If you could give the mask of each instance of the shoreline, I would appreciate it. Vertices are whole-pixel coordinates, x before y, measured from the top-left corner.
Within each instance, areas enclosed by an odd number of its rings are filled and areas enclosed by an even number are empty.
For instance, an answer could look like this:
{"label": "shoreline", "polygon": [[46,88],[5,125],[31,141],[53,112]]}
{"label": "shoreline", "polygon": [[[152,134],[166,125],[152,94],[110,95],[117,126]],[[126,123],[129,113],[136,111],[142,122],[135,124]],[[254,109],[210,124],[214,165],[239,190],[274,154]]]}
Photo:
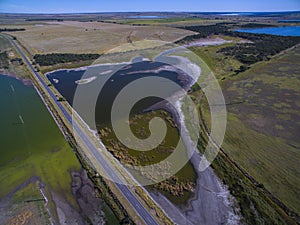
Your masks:
{"label": "shoreline", "polygon": [[[198,167],[202,157],[197,148],[195,149],[187,128],[185,122],[184,114],[182,110],[182,100],[184,93],[180,93],[175,93],[169,98],[175,99],[175,108],[166,100],[160,102],[146,109],[149,110],[153,110],[162,109],[168,111],[172,116],[179,129],[183,129],[183,141],[188,151],[188,155],[191,151],[192,153],[190,160],[197,174],[196,185],[195,191],[192,196],[185,205],[178,205],[174,204],[158,191],[153,192],[149,192],[154,199],[161,205],[163,205],[165,210],[170,218],[175,221],[179,220],[182,223],[188,223],[193,224],[198,223],[210,225],[226,223],[227,224],[237,224],[241,220],[240,216],[235,213],[235,206],[234,208],[235,199],[230,193],[228,189],[219,179],[211,167],[202,172],[199,171]],[[192,64],[191,67],[194,80],[190,84],[191,87],[200,77],[201,73],[201,68],[197,66],[194,69]],[[181,63],[187,62],[179,59],[182,57],[174,56],[180,60],[179,67]],[[215,214],[213,218],[211,217],[212,213]],[[199,74],[197,69],[200,69],[200,73]]]}
{"label": "shoreline", "polygon": [[4,76],[8,77],[13,78],[20,81],[26,86],[34,86],[32,80],[33,79],[23,77],[23,76],[20,77],[14,74],[10,73],[6,73],[2,71],[0,71],[0,76]]}
{"label": "shoreline", "polygon": [[53,70],[45,73],[44,76],[48,76],[48,75],[56,72],[65,71],[67,72],[72,71],[84,71],[88,69],[89,68],[91,68],[99,66],[114,66],[124,64],[124,66],[129,64],[133,62],[121,62],[119,63],[106,63],[92,64],[88,66],[84,66],[71,68],[62,68]]}
{"label": "shoreline", "polygon": [[[234,197],[230,193],[228,187],[223,184],[214,172],[211,166],[201,173],[198,169],[199,163],[202,156],[196,149],[190,159],[197,175],[195,191],[185,205],[177,205],[173,203],[159,191],[148,191],[155,201],[159,203],[164,209],[170,218],[175,221],[180,221],[180,223],[194,224],[200,221],[203,224],[211,225],[224,223],[233,225],[239,223],[241,217],[235,213],[235,207],[234,205],[235,201]],[[162,101],[149,108],[148,111],[162,109],[168,111],[172,116],[179,129],[186,129],[179,114],[177,110],[179,110],[169,106],[169,104]],[[211,212],[217,212],[213,219],[211,217]],[[185,144],[189,140],[184,140]],[[179,103],[177,107],[182,106]]]}
{"label": "shoreline", "polygon": [[[208,169],[203,172],[197,170],[201,157],[200,153],[195,149],[190,160],[194,168],[197,173],[196,186],[194,194],[188,201],[186,206],[179,206],[172,203],[163,195],[159,192],[160,198],[155,197],[155,195],[149,191],[148,192],[167,214],[171,219],[176,221],[178,218],[175,219],[172,211],[169,211],[170,208],[177,208],[186,218],[189,214],[190,219],[190,223],[194,223],[196,221],[201,221],[206,224],[216,224],[226,222],[229,224],[239,221],[239,217],[234,213],[233,200],[228,200],[233,198],[225,187],[223,187],[211,168]],[[179,92],[171,96],[173,99],[176,110],[165,103],[166,100],[158,103],[144,110],[147,111],[161,108],[171,113],[176,124],[182,129],[184,129],[184,142],[188,149],[193,150],[193,144],[189,136],[189,132],[185,126],[185,122],[184,115],[181,108],[182,106],[182,100],[183,92]],[[174,58],[179,59],[179,63],[172,65],[176,68],[181,68],[187,64],[191,65],[189,71],[193,76],[189,75],[189,79],[186,78],[188,85],[186,86],[191,87],[198,79],[201,72],[201,68],[191,61],[179,56],[173,55]],[[116,66],[122,64],[126,65],[133,62],[124,62],[122,63],[116,63],[100,64],[89,66],[80,67],[76,69],[61,69],[52,71],[45,74],[46,75],[59,71],[77,71],[86,70],[91,67],[110,65]],[[219,212],[215,215],[213,220],[208,216],[217,211]],[[168,206],[164,207],[161,206],[168,202]],[[207,193],[209,189],[211,193]],[[221,194],[223,197],[219,198]],[[202,212],[199,214],[199,210]]]}

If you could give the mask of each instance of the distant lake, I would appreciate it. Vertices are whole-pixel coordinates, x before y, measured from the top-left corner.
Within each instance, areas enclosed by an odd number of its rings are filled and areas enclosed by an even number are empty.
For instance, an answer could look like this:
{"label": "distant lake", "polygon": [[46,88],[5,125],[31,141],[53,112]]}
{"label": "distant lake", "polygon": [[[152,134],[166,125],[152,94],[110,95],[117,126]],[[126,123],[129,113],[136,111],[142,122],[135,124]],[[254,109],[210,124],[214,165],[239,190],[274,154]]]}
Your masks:
{"label": "distant lake", "polygon": [[244,12],[246,13],[240,12],[241,13],[232,12],[230,13],[225,13],[219,14],[218,12],[219,15],[226,16],[247,16],[255,14],[253,13],[248,13]]}
{"label": "distant lake", "polygon": [[287,26],[283,27],[276,27],[266,28],[248,29],[244,29],[234,30],[238,32],[243,32],[259,34],[267,34],[285,36],[300,36],[300,26]]}
{"label": "distant lake", "polygon": [[169,18],[166,16],[160,16],[150,15],[148,16],[144,15],[140,15],[138,16],[130,16],[127,18],[136,19],[154,19]]}
{"label": "distant lake", "polygon": [[282,23],[300,23],[300,19],[296,19],[292,20],[280,20],[277,22]]}

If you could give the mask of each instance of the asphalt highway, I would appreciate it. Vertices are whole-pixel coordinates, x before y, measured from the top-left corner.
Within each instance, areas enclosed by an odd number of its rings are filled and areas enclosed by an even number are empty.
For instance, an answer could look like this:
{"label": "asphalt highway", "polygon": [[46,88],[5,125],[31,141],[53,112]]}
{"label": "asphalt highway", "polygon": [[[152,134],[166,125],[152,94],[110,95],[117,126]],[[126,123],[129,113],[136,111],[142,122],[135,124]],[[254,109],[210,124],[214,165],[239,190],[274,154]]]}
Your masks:
{"label": "asphalt highway", "polygon": [[15,41],[11,38],[9,38],[19,53],[22,57],[24,61],[29,67],[32,71],[39,82],[47,92],[56,104],[63,114],[69,123],[72,124],[75,131],[81,139],[84,144],[85,144],[87,148],[93,155],[101,166],[112,179],[112,180],[116,181],[115,185],[127,200],[136,212],[146,224],[152,225],[153,224],[158,224],[151,214],[147,210],[137,198],[133,193],[128,186],[121,184],[122,182],[121,178],[118,176],[110,165],[101,154],[97,148],[93,143],[88,136],[80,127],[76,122],[72,120],[72,116],[57,99],[56,95],[52,91],[48,86],[41,76],[34,68],[23,52]]}

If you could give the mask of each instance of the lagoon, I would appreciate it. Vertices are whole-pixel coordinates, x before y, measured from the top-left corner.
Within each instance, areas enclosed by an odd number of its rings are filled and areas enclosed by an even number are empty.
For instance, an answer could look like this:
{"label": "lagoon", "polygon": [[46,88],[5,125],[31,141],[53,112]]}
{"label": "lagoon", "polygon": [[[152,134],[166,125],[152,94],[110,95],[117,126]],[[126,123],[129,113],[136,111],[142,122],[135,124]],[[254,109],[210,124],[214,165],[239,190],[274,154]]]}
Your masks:
{"label": "lagoon", "polygon": [[[81,88],[86,89],[85,93],[89,93],[93,89],[104,85],[101,91],[99,89],[99,94],[96,106],[95,120],[97,124],[101,125],[109,123],[111,114],[111,109],[114,101],[119,92],[130,83],[141,78],[150,77],[161,77],[172,81],[185,88],[190,85],[192,80],[188,75],[183,76],[183,71],[179,71],[166,64],[157,62],[144,61],[135,63],[125,66],[114,74],[111,75],[105,71],[111,71],[112,67],[105,65],[100,65],[97,67],[92,67],[87,71],[91,71],[90,73],[85,70],[64,70],[54,71],[47,74],[47,77],[51,83],[70,104],[73,105],[74,96],[78,85],[80,84]],[[162,100],[155,97],[148,97],[138,102],[131,111],[134,113],[138,113],[158,102]],[[156,83],[153,88],[159,91],[159,87],[163,87],[170,96],[178,90],[169,89],[168,85],[160,83]],[[78,112],[85,121],[91,126],[94,121],[90,121],[85,115],[86,114]],[[89,73],[89,77],[85,75]],[[90,82],[84,82],[86,81],[92,81]]]}

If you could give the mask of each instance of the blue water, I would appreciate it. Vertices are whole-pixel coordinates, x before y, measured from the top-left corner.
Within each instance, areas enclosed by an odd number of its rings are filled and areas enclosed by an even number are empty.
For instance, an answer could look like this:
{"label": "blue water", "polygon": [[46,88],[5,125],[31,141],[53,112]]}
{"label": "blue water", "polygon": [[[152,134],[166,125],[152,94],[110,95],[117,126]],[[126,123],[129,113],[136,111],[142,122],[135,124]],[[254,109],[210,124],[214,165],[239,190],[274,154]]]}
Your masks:
{"label": "blue water", "polygon": [[292,20],[280,20],[277,22],[282,23],[300,23],[300,19],[296,19]]}
{"label": "blue water", "polygon": [[141,15],[139,16],[130,16],[127,18],[136,19],[154,19],[169,18],[166,16],[157,16],[151,15],[147,16],[145,15]]}
{"label": "blue water", "polygon": [[251,12],[247,13],[239,12],[240,13],[233,12],[229,12],[231,13],[223,13],[219,14],[218,12],[219,15],[228,16],[247,16],[254,15],[254,13],[249,13]]}
{"label": "blue water", "polygon": [[287,26],[283,27],[280,27],[264,28],[248,29],[244,29],[234,30],[238,32],[243,32],[259,34],[267,34],[285,36],[300,36],[300,26]]}

